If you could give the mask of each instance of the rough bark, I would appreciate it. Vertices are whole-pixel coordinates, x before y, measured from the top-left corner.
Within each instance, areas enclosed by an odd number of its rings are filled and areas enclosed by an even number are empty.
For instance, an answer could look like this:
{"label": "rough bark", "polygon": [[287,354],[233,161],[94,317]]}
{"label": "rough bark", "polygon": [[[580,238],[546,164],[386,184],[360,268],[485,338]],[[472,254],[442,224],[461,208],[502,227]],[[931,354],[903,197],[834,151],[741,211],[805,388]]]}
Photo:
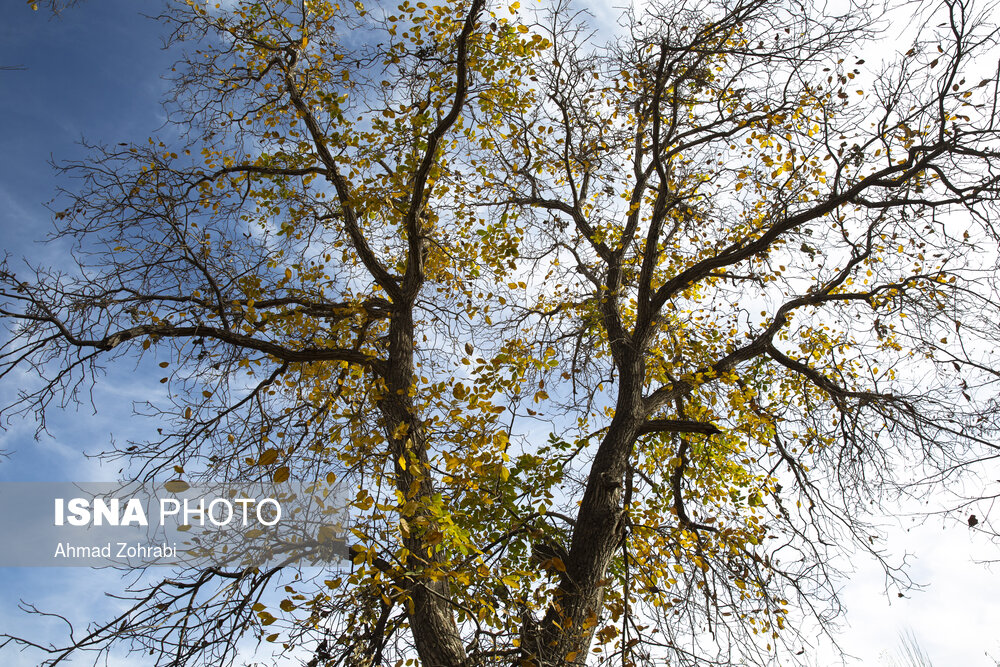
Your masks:
{"label": "rough bark", "polygon": [[604,603],[604,580],[610,563],[625,534],[623,499],[624,493],[624,480],[632,450],[643,418],[642,383],[644,368],[640,354],[630,349],[622,349],[618,357],[623,367],[614,418],[601,442],[591,467],[586,488],[577,517],[564,572],[532,646],[526,647],[538,665],[585,664]]}
{"label": "rough bark", "polygon": [[[400,515],[413,529],[403,533],[403,542],[410,554],[406,569],[418,572],[441,562],[440,551],[428,556],[428,546],[424,538],[427,531],[415,528],[430,519],[421,503],[433,497],[435,490],[429,467],[426,434],[409,393],[414,377],[414,328],[411,303],[395,308],[390,324],[389,347],[386,379],[386,394],[380,403],[392,455],[397,489],[405,498],[415,501],[416,509],[408,515]],[[421,664],[427,667],[459,667],[467,664],[466,652],[451,609],[448,580],[442,578],[417,576],[406,579],[407,596],[406,610]]]}

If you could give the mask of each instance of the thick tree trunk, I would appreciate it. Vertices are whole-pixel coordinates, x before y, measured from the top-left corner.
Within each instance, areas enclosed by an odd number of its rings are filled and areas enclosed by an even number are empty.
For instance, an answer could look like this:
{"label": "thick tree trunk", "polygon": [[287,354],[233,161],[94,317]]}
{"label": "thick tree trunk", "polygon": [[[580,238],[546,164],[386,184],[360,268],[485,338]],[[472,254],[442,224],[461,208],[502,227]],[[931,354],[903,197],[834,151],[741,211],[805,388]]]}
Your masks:
{"label": "thick tree trunk", "polygon": [[[405,308],[394,312],[390,325],[389,354],[386,378],[386,393],[380,404],[393,461],[396,486],[404,498],[415,501],[416,509],[408,515],[401,516],[411,528],[403,533],[403,542],[410,554],[406,569],[418,572],[442,560],[438,553],[428,556],[428,546],[423,537],[427,531],[420,526],[427,517],[421,501],[434,497],[435,489],[429,469],[426,435],[410,395],[411,386],[414,380],[412,310]],[[466,654],[450,603],[449,583],[446,579],[415,576],[408,580],[407,591],[409,596],[407,614],[422,667],[461,667],[467,664]]]}
{"label": "thick tree trunk", "polygon": [[642,421],[642,363],[637,354],[629,352],[621,378],[615,415],[593,461],[586,489],[578,514],[564,574],[536,635],[524,649],[534,656],[533,661],[544,667],[571,664],[585,664],[601,614],[604,596],[603,583],[610,563],[624,536],[623,482],[632,450]]}

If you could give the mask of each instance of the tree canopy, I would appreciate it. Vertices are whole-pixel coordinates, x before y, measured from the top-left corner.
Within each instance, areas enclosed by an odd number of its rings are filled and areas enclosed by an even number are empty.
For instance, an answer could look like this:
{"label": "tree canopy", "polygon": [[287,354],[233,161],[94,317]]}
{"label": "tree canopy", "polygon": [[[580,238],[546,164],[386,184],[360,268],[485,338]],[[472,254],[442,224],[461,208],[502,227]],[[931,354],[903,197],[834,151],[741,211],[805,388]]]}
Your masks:
{"label": "tree canopy", "polygon": [[159,665],[229,664],[246,636],[311,665],[657,664],[788,664],[811,645],[798,631],[837,612],[834,556],[845,544],[882,556],[868,519],[885,494],[935,488],[995,456],[998,322],[996,200],[1000,170],[997,73],[986,61],[998,35],[971,3],[953,0],[917,8],[921,34],[890,56],[880,8],[852,4],[841,13],[793,0],[652,1],[625,11],[616,29],[597,32],[588,17],[561,0],[531,8],[480,1],[381,4],[237,0],[221,4],[172,3],[160,18],[187,55],[174,67],[169,126],[146,144],[93,145],[90,159],[60,167],[74,181],[53,210],[58,238],[74,239],[74,264],[54,268],[3,262],[0,310],[8,334],[0,374],[31,370],[45,381],[3,412],[8,418],[45,411],[85,391],[107,365],[152,356],[164,367],[165,400],[141,406],[155,435],[108,453],[146,479],[311,481],[337,477],[351,492],[345,567],[282,579],[299,564],[186,572],[135,594],[134,608],[62,646],[44,646],[52,662],[123,642]]}

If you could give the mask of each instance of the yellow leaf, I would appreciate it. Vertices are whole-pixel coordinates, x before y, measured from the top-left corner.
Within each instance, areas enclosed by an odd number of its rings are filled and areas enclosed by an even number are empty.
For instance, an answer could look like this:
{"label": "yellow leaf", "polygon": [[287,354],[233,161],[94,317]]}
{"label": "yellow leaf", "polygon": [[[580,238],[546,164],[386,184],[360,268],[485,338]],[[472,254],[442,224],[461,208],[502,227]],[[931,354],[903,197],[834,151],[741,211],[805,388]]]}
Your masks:
{"label": "yellow leaf", "polygon": [[178,479],[169,481],[164,484],[164,489],[171,493],[180,493],[190,488],[190,486],[187,482]]}
{"label": "yellow leaf", "polygon": [[274,483],[279,484],[289,479],[290,475],[290,469],[286,466],[282,466],[275,471],[272,478]]}

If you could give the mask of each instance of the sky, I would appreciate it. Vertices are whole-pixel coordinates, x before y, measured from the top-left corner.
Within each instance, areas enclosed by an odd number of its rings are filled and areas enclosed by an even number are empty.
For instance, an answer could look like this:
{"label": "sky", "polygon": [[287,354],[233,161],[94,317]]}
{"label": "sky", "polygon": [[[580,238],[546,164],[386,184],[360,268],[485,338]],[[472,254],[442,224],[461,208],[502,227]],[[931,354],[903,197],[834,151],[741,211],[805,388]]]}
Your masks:
{"label": "sky", "polygon": [[[14,258],[26,257],[43,264],[57,264],[65,258],[66,246],[39,244],[51,228],[51,215],[44,205],[64,183],[50,163],[84,157],[81,140],[112,143],[144,140],[164,124],[160,101],[167,87],[160,77],[174,57],[161,49],[161,26],[139,15],[140,8],[154,13],[155,3],[132,0],[91,0],[64,11],[59,18],[33,11],[21,0],[7,0],[0,9],[0,159],[0,246]],[[913,579],[926,587],[897,596],[896,590],[886,592],[880,570],[872,563],[856,557],[844,562],[856,570],[844,583],[842,593],[847,610],[838,639],[857,665],[887,665],[886,656],[898,649],[900,633],[911,630],[936,666],[993,667],[1000,658],[1000,602],[1000,570],[981,561],[1000,560],[1000,547],[978,537],[955,519],[934,519],[921,523],[906,519],[886,525],[887,547],[897,560],[908,554]],[[49,433],[35,440],[36,423],[29,417],[13,419],[0,432],[0,449],[11,453],[0,461],[0,481],[114,481],[119,470],[82,454],[102,450],[111,439],[139,438],[151,425],[130,416],[130,399],[155,390],[155,380],[127,365],[114,368],[97,386],[93,407],[87,405],[52,411]],[[58,610],[83,621],[101,619],[116,609],[113,601],[102,593],[119,589],[122,584],[113,572],[72,568],[0,568],[0,632],[25,631],[42,638],[58,636],[59,624],[28,618],[17,609],[19,599]],[[35,665],[37,658],[16,653],[0,648],[0,664]],[[822,648],[815,651],[815,664],[825,667],[841,663],[830,650]],[[0,400],[11,396],[26,375],[0,383]],[[141,660],[118,657],[112,665],[141,665]],[[615,13],[602,7],[599,16],[610,17]]]}

